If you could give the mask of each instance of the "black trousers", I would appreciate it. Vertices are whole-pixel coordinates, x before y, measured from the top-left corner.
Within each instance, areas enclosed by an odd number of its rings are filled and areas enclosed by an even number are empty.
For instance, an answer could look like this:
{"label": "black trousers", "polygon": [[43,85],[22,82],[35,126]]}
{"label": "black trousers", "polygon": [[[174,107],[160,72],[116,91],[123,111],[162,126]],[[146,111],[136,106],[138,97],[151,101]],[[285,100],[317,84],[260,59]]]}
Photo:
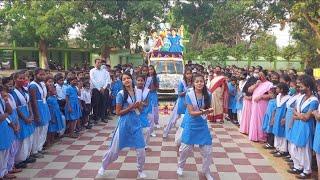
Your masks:
{"label": "black trousers", "polygon": [[93,119],[97,121],[97,120],[101,119],[105,119],[106,117],[106,112],[108,96],[109,93],[107,89],[103,92],[105,93],[101,93],[98,89],[94,88],[93,90],[92,88],[92,94],[91,105],[93,109]]}
{"label": "black trousers", "polygon": [[274,134],[272,133],[267,133],[267,143],[273,147],[274,145]]}

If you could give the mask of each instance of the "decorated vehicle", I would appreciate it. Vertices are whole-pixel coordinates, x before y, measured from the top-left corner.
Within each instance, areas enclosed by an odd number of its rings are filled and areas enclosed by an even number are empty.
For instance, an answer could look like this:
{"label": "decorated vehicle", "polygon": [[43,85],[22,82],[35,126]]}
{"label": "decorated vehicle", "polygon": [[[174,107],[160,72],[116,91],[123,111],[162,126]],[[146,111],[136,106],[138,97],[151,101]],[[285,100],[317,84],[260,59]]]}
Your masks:
{"label": "decorated vehicle", "polygon": [[160,80],[159,84],[158,95],[163,96],[178,95],[178,85],[179,81],[183,78],[184,66],[183,57],[183,53],[184,47],[182,43],[183,35],[183,25],[179,29],[171,28],[170,30],[165,27],[160,32],[156,30],[151,30],[149,39],[145,47],[145,51],[147,56],[148,65],[153,65],[158,75],[159,80]]}
{"label": "decorated vehicle", "polygon": [[159,52],[155,51],[150,53],[150,55],[148,59],[148,64],[154,66],[160,81],[159,84],[158,95],[161,96],[176,96],[178,93],[178,85],[179,81],[183,78],[184,66],[182,53],[164,52]]}

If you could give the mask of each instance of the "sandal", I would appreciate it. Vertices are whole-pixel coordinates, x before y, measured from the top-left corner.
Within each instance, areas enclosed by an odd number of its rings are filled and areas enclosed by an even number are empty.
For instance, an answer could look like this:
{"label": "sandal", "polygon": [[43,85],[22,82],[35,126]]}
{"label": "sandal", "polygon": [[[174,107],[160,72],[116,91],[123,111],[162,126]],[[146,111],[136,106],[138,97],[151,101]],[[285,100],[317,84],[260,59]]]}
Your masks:
{"label": "sandal", "polygon": [[152,152],[152,149],[150,147],[146,147],[145,150],[147,152]]}
{"label": "sandal", "polygon": [[293,162],[294,161],[290,158],[291,159],[285,159],[285,161],[289,163],[289,162]]}
{"label": "sandal", "polygon": [[298,174],[303,173],[303,170],[301,170],[294,168],[292,168],[286,171],[291,174]]}
{"label": "sandal", "polygon": [[74,134],[70,134],[69,137],[75,139],[77,139],[79,136],[73,133]]}
{"label": "sandal", "polygon": [[307,179],[311,178],[311,173],[307,174],[303,172],[296,176],[297,179]]}
{"label": "sandal", "polygon": [[274,149],[274,147],[269,144],[266,144],[262,147],[265,149]]}
{"label": "sandal", "polygon": [[278,150],[273,150],[275,151],[271,151],[270,154],[275,154],[279,152]]}
{"label": "sandal", "polygon": [[7,173],[12,174],[23,172],[22,171],[22,169],[16,168],[14,166],[12,170]]}
{"label": "sandal", "polygon": [[15,175],[11,174],[6,174],[6,176],[5,174],[3,178],[6,179],[13,179],[17,178]]}
{"label": "sandal", "polygon": [[275,157],[282,157],[286,156],[286,153],[282,152],[278,152],[272,155]]}

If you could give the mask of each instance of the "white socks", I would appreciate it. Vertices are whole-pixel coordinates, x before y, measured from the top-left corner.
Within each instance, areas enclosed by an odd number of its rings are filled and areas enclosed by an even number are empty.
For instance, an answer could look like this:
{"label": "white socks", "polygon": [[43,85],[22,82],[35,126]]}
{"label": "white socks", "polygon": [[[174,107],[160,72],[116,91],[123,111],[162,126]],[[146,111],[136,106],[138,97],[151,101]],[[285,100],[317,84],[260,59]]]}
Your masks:
{"label": "white socks", "polygon": [[98,170],[98,173],[100,176],[104,176],[105,169],[102,167]]}
{"label": "white socks", "polygon": [[143,172],[138,172],[138,177],[139,179],[143,179],[147,177],[145,173]]}
{"label": "white socks", "polygon": [[179,167],[177,170],[177,174],[180,176],[184,175],[183,174],[183,169]]}
{"label": "white socks", "polygon": [[207,180],[213,180],[213,178],[210,173],[206,173],[205,176]]}

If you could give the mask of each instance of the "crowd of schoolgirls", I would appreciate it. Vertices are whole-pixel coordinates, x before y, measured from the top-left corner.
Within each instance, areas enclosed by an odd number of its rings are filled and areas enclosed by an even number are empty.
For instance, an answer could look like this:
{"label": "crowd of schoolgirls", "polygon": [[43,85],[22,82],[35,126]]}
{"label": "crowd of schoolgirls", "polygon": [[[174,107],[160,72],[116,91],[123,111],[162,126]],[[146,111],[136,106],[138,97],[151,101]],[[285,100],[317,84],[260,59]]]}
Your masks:
{"label": "crowd of schoolgirls", "polygon": [[[275,157],[282,158],[288,163],[288,172],[294,174],[300,179],[306,179],[311,178],[312,170],[312,166],[318,165],[318,173],[320,173],[320,109],[319,105],[320,91],[320,80],[315,80],[310,70],[308,70],[302,75],[298,76],[296,71],[293,69],[286,71],[264,71],[260,66],[247,69],[238,68],[234,66],[227,70],[225,74],[228,79],[229,101],[229,112],[226,118],[240,127],[240,133],[248,134],[251,141],[250,135],[252,124],[257,123],[257,119],[261,118],[258,135],[260,137],[257,141],[265,143],[264,148],[269,149],[271,154]],[[271,83],[273,85],[264,90],[258,98],[254,98],[255,88],[262,84],[261,79],[266,79],[262,81]],[[262,101],[266,102],[265,106],[260,105],[257,111],[251,110],[254,104]],[[263,112],[261,117],[253,116],[260,113],[258,111]],[[316,158],[316,161],[311,160]]]}
{"label": "crowd of schoolgirls", "polygon": [[[39,69],[32,70],[21,70],[13,74],[9,77],[2,78],[0,82],[0,132],[2,133],[0,137],[0,179],[12,179],[17,177],[14,174],[22,171],[28,164],[33,163],[39,158],[43,158],[47,151],[45,150],[55,143],[59,142],[62,137],[74,138],[78,138],[82,130],[91,129],[94,124],[98,123],[98,120],[92,117],[92,84],[89,71],[82,71],[80,72],[70,71],[63,73],[59,72],[54,74],[47,70]],[[143,66],[134,70],[131,65],[118,65],[111,70],[108,66],[103,64],[102,68],[110,74],[111,82],[109,89],[109,106],[104,110],[112,115],[116,113],[117,98],[124,85],[121,79],[122,74],[126,72],[135,77],[134,82],[139,89],[145,89],[141,94],[141,100],[147,102],[141,110],[141,117],[144,130],[144,139],[149,139],[151,135],[156,136],[152,129],[159,126],[158,119],[158,99],[156,91],[159,82],[153,67]],[[148,86],[148,91],[143,87]],[[153,119],[151,124],[149,119]],[[146,146],[146,150],[150,149]]]}

